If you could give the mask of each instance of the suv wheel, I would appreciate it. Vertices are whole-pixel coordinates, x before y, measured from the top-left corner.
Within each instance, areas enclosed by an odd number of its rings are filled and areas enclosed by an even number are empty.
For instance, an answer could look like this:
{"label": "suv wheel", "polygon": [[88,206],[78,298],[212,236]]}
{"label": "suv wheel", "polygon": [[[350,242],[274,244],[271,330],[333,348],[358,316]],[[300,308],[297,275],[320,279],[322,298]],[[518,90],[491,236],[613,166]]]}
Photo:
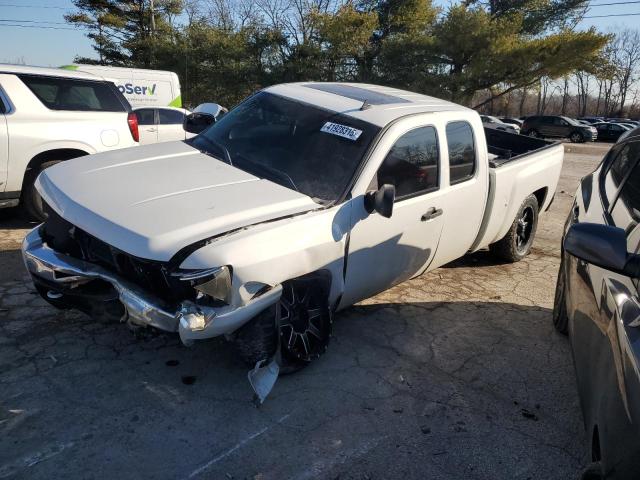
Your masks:
{"label": "suv wheel", "polygon": [[29,217],[37,221],[44,221],[46,218],[46,213],[44,212],[42,199],[35,187],[35,181],[39,174],[44,170],[60,162],[60,160],[53,160],[51,161],[44,162],[37,167],[30,170],[25,177],[22,195],[22,204],[24,209]]}
{"label": "suv wheel", "polygon": [[311,275],[284,283],[282,295],[278,303],[259,314],[237,332],[234,342],[237,352],[246,364],[252,368],[258,361],[270,359],[276,351],[279,341],[282,355],[282,373],[291,373],[311,363],[326,351],[329,343],[332,327],[332,316],[328,301],[328,292],[319,279]]}
{"label": "suv wheel", "polygon": [[506,235],[496,243],[490,245],[490,250],[494,255],[510,262],[516,262],[522,260],[525,256],[529,254],[536,232],[538,219],[538,205],[537,198],[533,195],[529,195],[523,202],[519,209],[515,219]]}
{"label": "suv wheel", "polygon": [[534,138],[539,138],[540,136],[539,132],[536,130],[534,129],[527,132],[527,136]]}
{"label": "suv wheel", "polygon": [[572,143],[582,143],[585,141],[583,135],[579,132],[574,132],[570,135],[570,139]]}

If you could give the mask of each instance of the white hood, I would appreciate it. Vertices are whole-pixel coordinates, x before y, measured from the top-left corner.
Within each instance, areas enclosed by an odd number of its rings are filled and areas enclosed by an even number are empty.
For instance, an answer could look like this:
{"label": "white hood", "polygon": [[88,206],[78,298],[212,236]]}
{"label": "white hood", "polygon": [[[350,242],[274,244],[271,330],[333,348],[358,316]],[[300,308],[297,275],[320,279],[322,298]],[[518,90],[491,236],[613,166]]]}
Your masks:
{"label": "white hood", "polygon": [[180,249],[199,240],[241,227],[279,217],[310,210],[320,207],[307,196],[245,172],[204,154],[182,142],[169,142],[112,151],[66,161],[44,171],[37,180],[37,189],[48,204],[65,219],[88,233],[121,250],[141,258],[167,261]]}

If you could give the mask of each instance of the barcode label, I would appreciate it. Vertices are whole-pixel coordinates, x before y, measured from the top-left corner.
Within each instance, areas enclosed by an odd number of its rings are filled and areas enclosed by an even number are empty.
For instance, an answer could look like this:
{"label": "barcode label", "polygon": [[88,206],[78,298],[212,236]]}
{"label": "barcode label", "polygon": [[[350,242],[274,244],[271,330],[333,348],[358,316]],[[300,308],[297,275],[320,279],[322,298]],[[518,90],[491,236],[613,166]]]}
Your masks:
{"label": "barcode label", "polygon": [[321,129],[321,132],[328,133],[349,139],[353,141],[357,140],[362,133],[362,131],[348,126],[343,125],[330,122],[326,122]]}

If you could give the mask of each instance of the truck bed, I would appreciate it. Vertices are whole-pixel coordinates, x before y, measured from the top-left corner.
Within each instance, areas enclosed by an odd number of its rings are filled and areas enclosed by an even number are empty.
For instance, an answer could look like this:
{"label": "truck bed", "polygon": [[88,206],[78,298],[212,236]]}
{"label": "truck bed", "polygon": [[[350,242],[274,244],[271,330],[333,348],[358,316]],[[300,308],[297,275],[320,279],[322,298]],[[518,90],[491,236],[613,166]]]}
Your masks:
{"label": "truck bed", "polygon": [[489,188],[484,217],[476,239],[471,249],[473,251],[483,248],[502,239],[511,226],[522,203],[527,196],[534,194],[538,200],[540,213],[548,208],[554,196],[559,178],[564,156],[564,146],[560,143],[485,128],[489,156]]}
{"label": "truck bed", "polygon": [[536,152],[553,147],[560,142],[552,141],[515,134],[493,129],[484,128],[489,153],[496,156],[489,159],[489,166],[492,168],[498,168],[506,164],[528,156]]}

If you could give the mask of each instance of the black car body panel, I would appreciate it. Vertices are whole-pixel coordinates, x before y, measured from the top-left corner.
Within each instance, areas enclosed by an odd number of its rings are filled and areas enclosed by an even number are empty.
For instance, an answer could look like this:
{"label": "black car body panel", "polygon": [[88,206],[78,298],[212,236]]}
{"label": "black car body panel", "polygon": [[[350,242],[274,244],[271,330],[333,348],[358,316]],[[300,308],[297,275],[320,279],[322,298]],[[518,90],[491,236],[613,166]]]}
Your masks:
{"label": "black car body panel", "polygon": [[[581,405],[592,459],[600,462],[605,479],[640,479],[640,357],[640,302],[638,269],[616,269],[604,268],[569,254],[570,246],[564,243],[559,275],[564,275],[564,304],[567,313],[569,338],[572,350]],[[573,207],[566,222],[563,243],[571,226],[580,223],[592,223],[623,229],[616,231],[626,238],[626,252],[621,253],[631,262],[640,251],[640,137],[637,132],[613,147],[596,171],[582,179]]]}

